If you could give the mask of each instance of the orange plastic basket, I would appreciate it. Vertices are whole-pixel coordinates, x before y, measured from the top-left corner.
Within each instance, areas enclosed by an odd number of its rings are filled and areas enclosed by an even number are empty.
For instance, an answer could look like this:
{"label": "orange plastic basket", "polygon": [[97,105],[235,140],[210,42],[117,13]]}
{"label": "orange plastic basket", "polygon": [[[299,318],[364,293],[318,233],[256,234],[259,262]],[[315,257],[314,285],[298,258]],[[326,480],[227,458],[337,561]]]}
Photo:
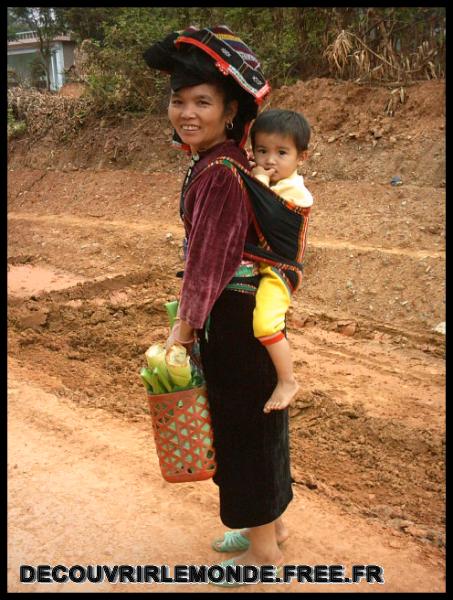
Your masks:
{"label": "orange plastic basket", "polygon": [[148,398],[152,422],[155,443],[163,478],[169,482],[185,482],[206,480],[212,477],[216,471],[216,464],[212,430],[206,388],[202,386],[188,390],[157,395],[148,394]]}

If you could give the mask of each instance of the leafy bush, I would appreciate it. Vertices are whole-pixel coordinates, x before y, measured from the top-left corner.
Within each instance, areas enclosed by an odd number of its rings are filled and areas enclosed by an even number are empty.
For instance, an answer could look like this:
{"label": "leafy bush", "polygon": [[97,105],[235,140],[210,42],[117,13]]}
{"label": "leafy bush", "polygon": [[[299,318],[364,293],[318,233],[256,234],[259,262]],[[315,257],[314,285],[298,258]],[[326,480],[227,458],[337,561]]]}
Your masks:
{"label": "leafy bush", "polygon": [[[334,55],[327,53],[343,31],[355,36],[368,47],[370,56],[381,55],[390,63],[389,57],[408,56],[419,51],[420,44],[429,41],[425,62],[429,60],[429,71],[418,70],[415,74],[421,76],[442,76],[444,67],[445,23],[445,8],[383,8],[287,7],[262,8],[238,7],[229,8],[213,7],[196,8],[192,7],[166,8],[140,7],[136,8],[118,8],[102,26],[102,33],[89,44],[89,70],[85,79],[100,111],[160,111],[165,107],[168,90],[168,77],[147,68],[142,58],[143,51],[156,40],[171,31],[183,29],[190,25],[201,27],[222,23],[227,25],[250,45],[261,60],[263,70],[273,88],[311,77],[357,77],[356,61],[360,58],[355,48],[346,55],[343,70],[337,68]],[[388,75],[381,69],[379,76],[383,82]],[[422,64],[423,57],[416,62],[411,58],[411,65]],[[362,76],[367,63],[362,61]],[[380,61],[371,63],[370,69],[375,67]],[[395,70],[388,77],[395,77]]]}
{"label": "leafy bush", "polygon": [[[142,57],[144,50],[167,33],[184,29],[192,24],[201,28],[217,24],[226,24],[254,50],[261,61],[264,74],[274,89],[297,80],[318,77],[387,81],[401,80],[408,74],[412,79],[441,77],[445,76],[445,7],[407,7],[368,8],[360,7],[231,7],[132,7],[72,8],[52,8],[60,27],[71,30],[80,44],[77,50],[82,55],[77,76],[86,84],[92,110],[99,114],[145,111],[159,113],[165,109],[169,89],[167,76],[147,67]],[[48,9],[34,9],[43,12],[50,18]]]}
{"label": "leafy bush", "polygon": [[88,57],[85,80],[88,86],[88,92],[95,101],[96,109],[101,112],[116,111],[145,111],[162,110],[164,97],[168,89],[167,77],[149,69],[143,59],[142,54],[153,42],[161,38],[163,32],[169,32],[178,27],[178,20],[172,17],[178,14],[167,9],[144,7],[119,10],[114,24],[104,24],[103,29],[104,42],[93,41],[84,43],[84,50]]}

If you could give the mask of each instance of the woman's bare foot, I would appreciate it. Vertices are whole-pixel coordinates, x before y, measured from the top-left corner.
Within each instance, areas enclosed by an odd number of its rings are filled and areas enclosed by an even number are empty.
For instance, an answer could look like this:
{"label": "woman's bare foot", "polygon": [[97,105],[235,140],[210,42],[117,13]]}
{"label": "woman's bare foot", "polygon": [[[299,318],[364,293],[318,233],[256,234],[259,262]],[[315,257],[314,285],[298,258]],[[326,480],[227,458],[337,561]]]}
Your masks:
{"label": "woman's bare foot", "polygon": [[263,410],[266,414],[272,410],[281,410],[287,407],[291,403],[299,388],[299,386],[295,380],[290,380],[288,381],[279,381],[270,398],[264,406]]}
{"label": "woman's bare foot", "polygon": [[283,524],[281,518],[274,521],[261,526],[252,527],[248,529],[248,536],[250,543],[249,547],[241,554],[234,557],[234,563],[238,565],[252,565],[256,566],[265,565],[273,565],[279,568],[283,563],[283,555],[277,543],[276,534],[277,521],[281,527]]}
{"label": "woman's bare foot", "polygon": [[[283,543],[289,538],[289,532],[286,526],[283,522],[282,518],[275,519],[274,526],[275,524],[276,540],[279,545]],[[245,528],[240,530],[240,532],[244,537],[248,538],[249,529]]]}
{"label": "woman's bare foot", "polygon": [[283,543],[288,539],[289,535],[289,531],[284,523],[282,517],[278,517],[274,522],[276,534],[276,540],[278,544],[282,544]]}

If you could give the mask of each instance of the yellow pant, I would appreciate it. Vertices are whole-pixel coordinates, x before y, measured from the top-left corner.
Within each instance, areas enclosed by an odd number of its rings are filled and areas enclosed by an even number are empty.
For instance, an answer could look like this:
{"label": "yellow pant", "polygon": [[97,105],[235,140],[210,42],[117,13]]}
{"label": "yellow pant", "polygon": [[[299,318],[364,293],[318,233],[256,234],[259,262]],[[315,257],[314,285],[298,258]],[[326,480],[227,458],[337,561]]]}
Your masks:
{"label": "yellow pant", "polygon": [[275,334],[283,330],[285,326],[285,316],[290,304],[291,296],[288,288],[283,279],[273,267],[265,263],[260,263],[259,271],[261,278],[256,295],[256,305],[253,314],[253,325],[254,335],[258,338]]}

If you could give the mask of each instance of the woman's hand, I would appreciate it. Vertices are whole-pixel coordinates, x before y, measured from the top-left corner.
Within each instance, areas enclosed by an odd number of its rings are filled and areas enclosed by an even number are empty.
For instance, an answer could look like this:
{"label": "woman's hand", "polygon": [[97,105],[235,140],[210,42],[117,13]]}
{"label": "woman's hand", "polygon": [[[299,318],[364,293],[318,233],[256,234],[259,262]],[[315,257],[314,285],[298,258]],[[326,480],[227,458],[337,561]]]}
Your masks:
{"label": "woman's hand", "polygon": [[166,351],[176,342],[182,344],[187,350],[189,354],[195,341],[194,332],[193,328],[189,325],[186,321],[177,319],[174,325],[166,342]]}

